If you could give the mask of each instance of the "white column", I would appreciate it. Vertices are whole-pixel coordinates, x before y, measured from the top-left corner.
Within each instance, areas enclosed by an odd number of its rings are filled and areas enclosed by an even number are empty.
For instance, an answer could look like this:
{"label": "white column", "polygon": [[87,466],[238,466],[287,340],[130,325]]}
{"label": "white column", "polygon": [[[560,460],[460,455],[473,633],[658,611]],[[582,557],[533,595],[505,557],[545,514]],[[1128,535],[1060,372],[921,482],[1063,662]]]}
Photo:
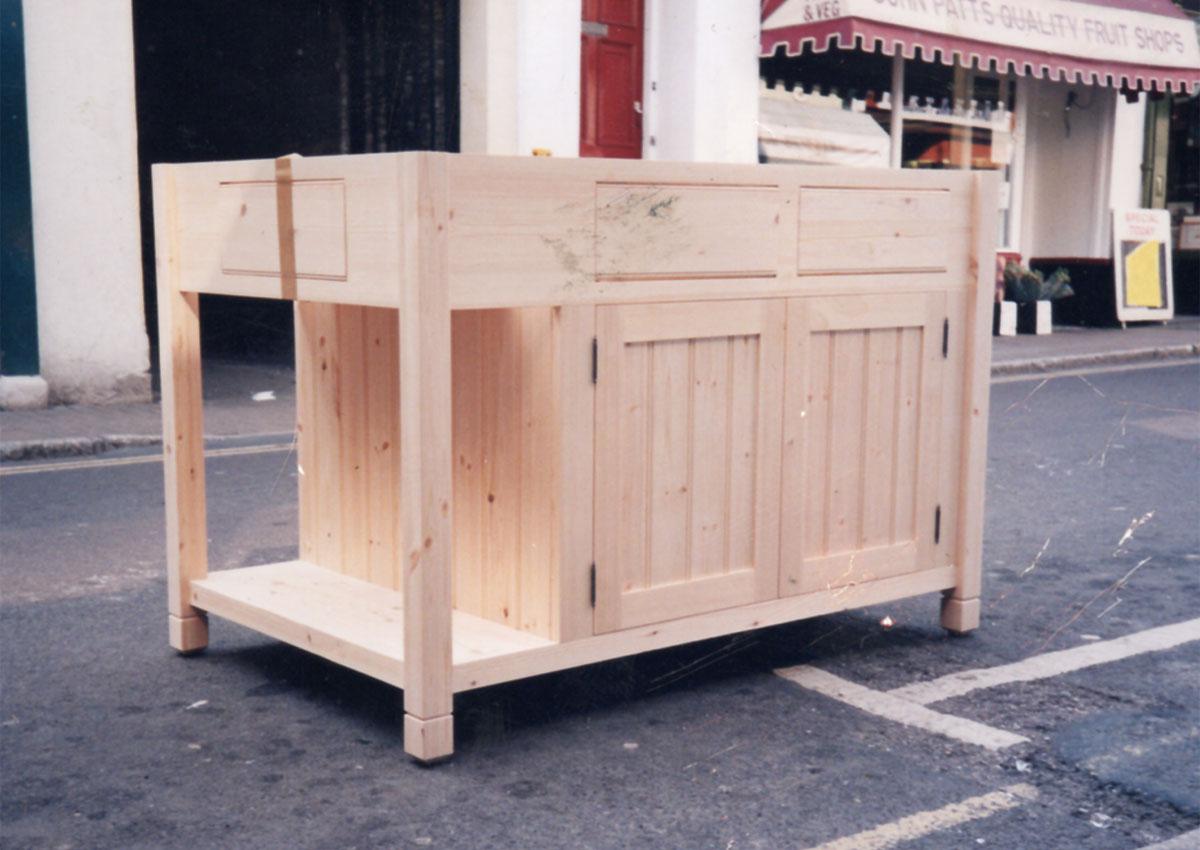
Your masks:
{"label": "white column", "polygon": [[133,36],[130,0],[41,0],[23,3],[34,244],[41,368],[54,401],[97,402],[149,399],[149,357],[143,306],[137,163]]}
{"label": "white column", "polygon": [[1144,160],[1145,124],[1147,98],[1145,93],[1139,93],[1137,101],[1130,103],[1121,94],[1117,97],[1114,118],[1112,153],[1112,168],[1110,193],[1112,206],[1122,208],[1137,208],[1141,206],[1142,183],[1141,167]]}
{"label": "white column", "polygon": [[516,155],[530,155],[534,148],[548,148],[556,158],[579,155],[581,0],[462,0],[460,12],[460,144],[462,152]]}
{"label": "white column", "polygon": [[889,120],[890,149],[889,164],[892,169],[902,168],[903,125],[903,111],[906,98],[904,84],[905,61],[901,50],[898,46],[892,60],[892,68],[890,97],[891,109]]}
{"label": "white column", "polygon": [[754,0],[646,0],[645,106],[646,110],[644,156],[649,159],[726,162],[757,162],[759,15],[761,6]]}

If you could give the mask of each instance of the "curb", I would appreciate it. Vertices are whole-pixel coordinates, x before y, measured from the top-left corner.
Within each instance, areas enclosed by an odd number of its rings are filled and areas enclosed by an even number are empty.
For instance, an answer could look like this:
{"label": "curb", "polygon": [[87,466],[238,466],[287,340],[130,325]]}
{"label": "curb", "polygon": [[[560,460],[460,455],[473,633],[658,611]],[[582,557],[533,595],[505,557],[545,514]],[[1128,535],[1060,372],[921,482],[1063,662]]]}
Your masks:
{"label": "curb", "polygon": [[[1057,372],[1102,366],[1171,360],[1183,361],[1200,357],[1200,343],[1179,345],[1000,362],[991,365],[991,377],[1050,375]],[[82,437],[0,442],[0,462],[7,462],[93,455],[122,448],[160,446],[162,441],[160,435],[105,435],[96,437]],[[240,435],[209,435],[204,438],[206,444],[238,440],[243,441],[292,439],[292,433],[265,433]]]}
{"label": "curb", "polygon": [[[118,449],[137,447],[159,447],[163,443],[160,435],[105,435],[98,437],[58,438],[42,440],[0,442],[0,462],[8,462],[94,455]],[[235,442],[278,442],[292,440],[295,435],[291,432],[272,432],[240,435],[209,435],[204,438],[206,447],[216,444]]]}
{"label": "curb", "polygon": [[1181,360],[1200,357],[1200,344],[1179,344],[1181,345],[1126,350],[1122,351],[1093,353],[1055,357],[1009,361],[991,364],[991,377],[1047,374],[1061,371],[1109,365],[1118,365],[1167,360]]}

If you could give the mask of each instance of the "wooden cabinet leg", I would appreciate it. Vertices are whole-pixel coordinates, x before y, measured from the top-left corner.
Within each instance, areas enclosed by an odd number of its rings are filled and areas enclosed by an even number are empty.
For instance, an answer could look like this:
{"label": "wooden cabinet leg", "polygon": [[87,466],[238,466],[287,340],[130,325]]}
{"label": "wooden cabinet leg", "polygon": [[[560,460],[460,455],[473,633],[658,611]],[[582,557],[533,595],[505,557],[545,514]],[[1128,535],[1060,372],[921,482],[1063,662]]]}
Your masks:
{"label": "wooden cabinet leg", "polygon": [[407,713],[404,720],[404,747],[406,752],[416,760],[427,765],[447,759],[453,752],[453,716],[449,715],[428,719],[422,719]]}
{"label": "wooden cabinet leg", "polygon": [[453,748],[453,723],[451,587],[453,512],[451,353],[451,316],[447,294],[445,254],[445,185],[444,158],[433,155],[405,160],[403,186],[410,195],[405,208],[419,213],[405,224],[407,252],[399,313],[400,531],[404,602],[404,664],[405,750],[425,763],[451,755]]}
{"label": "wooden cabinet leg", "polygon": [[183,654],[193,654],[206,648],[208,644],[208,625],[207,616],[201,612],[197,612],[194,616],[180,617],[173,614],[168,614],[169,633],[169,642],[171,647]]}
{"label": "wooden cabinet leg", "polygon": [[165,167],[155,166],[153,179],[160,357],[167,556],[169,645],[183,653],[193,653],[207,647],[208,635],[206,616],[190,604],[190,582],[207,576],[207,536],[201,371],[199,298],[196,293],[180,291],[177,213],[173,174]]}
{"label": "wooden cabinet leg", "polygon": [[969,599],[960,599],[948,594],[942,598],[941,619],[942,627],[955,634],[965,634],[978,628],[980,624],[981,610],[980,598],[976,597]]}

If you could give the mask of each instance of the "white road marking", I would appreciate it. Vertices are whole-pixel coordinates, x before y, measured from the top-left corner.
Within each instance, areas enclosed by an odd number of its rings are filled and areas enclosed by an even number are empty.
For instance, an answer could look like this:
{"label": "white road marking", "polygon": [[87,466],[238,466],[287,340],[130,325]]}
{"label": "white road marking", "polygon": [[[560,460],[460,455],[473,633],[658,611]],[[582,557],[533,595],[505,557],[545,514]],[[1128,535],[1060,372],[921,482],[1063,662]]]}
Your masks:
{"label": "white road marking", "polygon": [[[73,461],[48,462],[15,466],[5,464],[0,466],[0,476],[16,475],[145,464],[150,463],[162,463],[161,451],[150,454],[111,458],[91,458]],[[218,448],[205,450],[204,456],[208,458],[273,453],[291,450],[295,447],[294,443],[277,443],[262,445]]]}
{"label": "white road marking", "polygon": [[1029,741],[1025,737],[963,718],[938,712],[889,693],[875,690],[849,681],[810,665],[802,665],[776,670],[776,674],[804,687],[851,705],[859,709],[890,720],[994,751]]}
{"label": "white road marking", "polygon": [[891,847],[998,813],[1016,808],[1026,801],[1037,800],[1037,789],[1027,784],[1015,784],[991,793],[973,797],[932,810],[911,815],[872,829],[825,843],[810,850],[886,850]]}
{"label": "white road marking", "polygon": [[1014,663],[953,673],[930,681],[918,682],[889,691],[888,695],[920,705],[926,705],[981,689],[1018,682],[1026,682],[1060,675],[1092,666],[1111,662],[1149,652],[1166,650],[1188,642],[1200,640],[1200,618],[1161,627],[1154,628],[1106,641],[1091,643],[1059,651],[1036,655]]}
{"label": "white road marking", "polygon": [[1141,848],[1141,850],[1197,850],[1200,846],[1200,830],[1194,830],[1171,839]]}

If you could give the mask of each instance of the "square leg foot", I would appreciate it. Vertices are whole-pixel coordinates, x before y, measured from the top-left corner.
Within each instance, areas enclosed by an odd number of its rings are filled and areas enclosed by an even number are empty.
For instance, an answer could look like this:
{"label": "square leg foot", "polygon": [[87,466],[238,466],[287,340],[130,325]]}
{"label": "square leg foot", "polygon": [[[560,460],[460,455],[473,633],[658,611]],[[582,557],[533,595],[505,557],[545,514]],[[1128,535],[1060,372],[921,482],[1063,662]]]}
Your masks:
{"label": "square leg foot", "polygon": [[981,612],[981,606],[979,597],[968,599],[958,599],[951,596],[945,596],[942,601],[941,614],[941,623],[944,628],[954,634],[965,634],[978,628],[980,624]]}
{"label": "square leg foot", "polygon": [[446,715],[429,719],[422,719],[407,713],[404,720],[404,747],[406,752],[420,763],[430,765],[448,758],[453,754],[453,715]]}
{"label": "square leg foot", "polygon": [[191,654],[199,652],[206,648],[208,644],[208,624],[206,615],[200,614],[182,618],[169,613],[169,643],[174,649],[183,654]]}

